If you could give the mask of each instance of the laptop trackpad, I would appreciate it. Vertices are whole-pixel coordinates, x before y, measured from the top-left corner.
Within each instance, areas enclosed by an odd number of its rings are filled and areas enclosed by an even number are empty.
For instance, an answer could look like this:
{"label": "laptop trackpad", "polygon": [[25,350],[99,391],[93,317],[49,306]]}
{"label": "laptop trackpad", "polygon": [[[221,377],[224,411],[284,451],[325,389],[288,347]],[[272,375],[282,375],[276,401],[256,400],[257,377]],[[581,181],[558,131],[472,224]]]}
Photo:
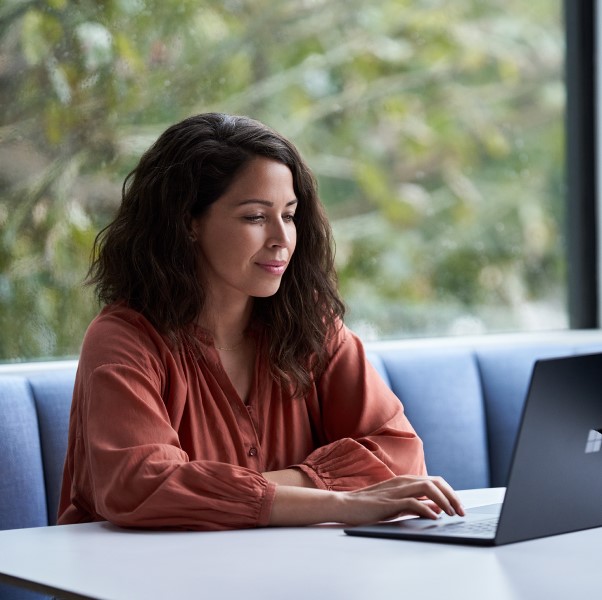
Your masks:
{"label": "laptop trackpad", "polygon": [[493,520],[492,524],[494,527],[501,512],[502,503],[475,507],[466,509],[466,517],[453,517],[443,514],[436,520],[421,518],[412,518],[399,521],[396,523],[403,529],[417,531],[440,530],[444,529],[447,531],[451,527],[455,529],[462,526],[466,526],[467,524]]}

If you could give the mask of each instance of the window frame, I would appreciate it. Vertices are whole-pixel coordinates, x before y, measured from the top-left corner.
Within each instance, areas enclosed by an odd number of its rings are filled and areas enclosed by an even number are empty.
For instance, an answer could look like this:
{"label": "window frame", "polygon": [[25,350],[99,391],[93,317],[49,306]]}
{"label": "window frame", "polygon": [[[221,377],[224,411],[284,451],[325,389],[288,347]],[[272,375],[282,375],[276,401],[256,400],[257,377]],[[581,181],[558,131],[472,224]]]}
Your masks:
{"label": "window frame", "polygon": [[596,0],[585,0],[577,2],[564,0],[566,46],[565,71],[567,100],[566,109],[566,194],[567,285],[569,324],[570,329],[599,328],[601,311],[600,305],[602,294],[600,288],[602,281],[600,271],[602,246],[598,233],[602,228],[598,220],[602,211],[597,209],[600,204],[598,178],[602,166],[598,162],[597,141],[602,133],[597,115],[598,67],[596,44],[597,33],[602,25],[602,15]]}

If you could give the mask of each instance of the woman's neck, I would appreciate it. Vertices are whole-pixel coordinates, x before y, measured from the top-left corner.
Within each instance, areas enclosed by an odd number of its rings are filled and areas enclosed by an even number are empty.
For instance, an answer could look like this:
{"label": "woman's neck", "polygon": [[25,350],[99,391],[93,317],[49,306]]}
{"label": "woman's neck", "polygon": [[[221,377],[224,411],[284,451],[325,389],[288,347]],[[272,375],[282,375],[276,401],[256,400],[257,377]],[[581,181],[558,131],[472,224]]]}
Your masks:
{"label": "woman's neck", "polygon": [[232,303],[226,304],[216,307],[214,303],[208,304],[200,316],[198,320],[199,325],[211,333],[216,347],[221,348],[227,348],[238,345],[244,339],[245,333],[250,323],[252,311],[252,302],[250,301],[242,305],[236,306]]}

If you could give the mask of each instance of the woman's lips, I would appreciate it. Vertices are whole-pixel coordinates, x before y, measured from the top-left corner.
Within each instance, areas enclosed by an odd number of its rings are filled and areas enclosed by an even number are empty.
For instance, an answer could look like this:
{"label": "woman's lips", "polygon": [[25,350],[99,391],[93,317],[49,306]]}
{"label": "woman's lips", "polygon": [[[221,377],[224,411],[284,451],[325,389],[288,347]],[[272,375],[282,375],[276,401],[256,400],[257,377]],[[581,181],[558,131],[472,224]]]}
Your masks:
{"label": "woman's lips", "polygon": [[287,263],[286,261],[264,261],[266,262],[256,263],[256,264],[265,271],[271,274],[276,275],[282,275],[286,269]]}

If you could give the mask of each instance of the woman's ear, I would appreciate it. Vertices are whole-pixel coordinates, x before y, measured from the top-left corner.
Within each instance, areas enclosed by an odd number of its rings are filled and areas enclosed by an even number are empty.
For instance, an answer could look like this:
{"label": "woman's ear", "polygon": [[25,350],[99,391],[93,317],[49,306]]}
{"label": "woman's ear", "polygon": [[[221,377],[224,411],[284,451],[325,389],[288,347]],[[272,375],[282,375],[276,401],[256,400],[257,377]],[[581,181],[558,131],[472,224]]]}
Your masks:
{"label": "woman's ear", "polygon": [[189,237],[190,241],[195,242],[200,239],[201,217],[192,218],[189,225]]}

